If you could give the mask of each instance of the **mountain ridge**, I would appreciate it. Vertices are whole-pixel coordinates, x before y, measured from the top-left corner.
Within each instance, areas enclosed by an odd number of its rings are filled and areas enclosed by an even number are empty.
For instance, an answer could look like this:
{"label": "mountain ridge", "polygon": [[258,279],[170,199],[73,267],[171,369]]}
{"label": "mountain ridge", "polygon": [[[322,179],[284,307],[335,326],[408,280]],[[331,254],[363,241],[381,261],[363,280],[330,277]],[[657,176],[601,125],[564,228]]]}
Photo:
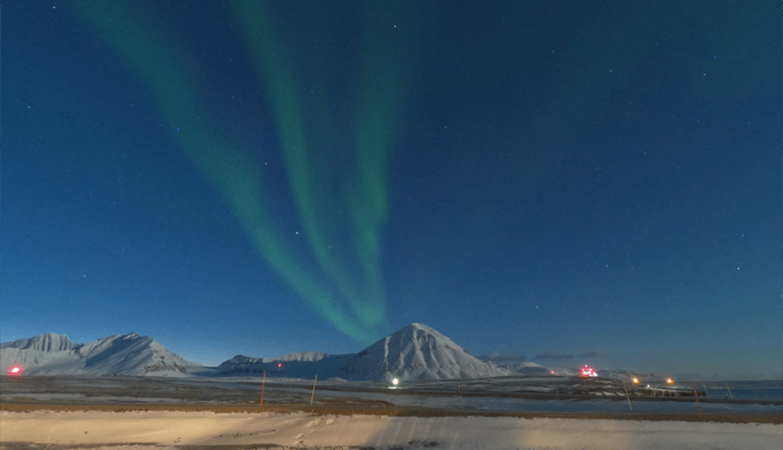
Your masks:
{"label": "mountain ridge", "polygon": [[466,350],[438,331],[424,324],[412,323],[381,339],[357,353],[336,354],[314,351],[291,353],[274,358],[259,358],[237,355],[213,369],[189,362],[170,351],[153,338],[133,332],[125,335],[111,335],[86,344],[75,344],[66,336],[52,333],[0,344],[0,368],[4,371],[13,364],[23,364],[28,375],[131,375],[184,376],[195,373],[219,376],[266,375],[271,377],[308,378],[339,379],[353,381],[389,382],[396,377],[401,381],[491,377],[511,375],[516,371],[474,357]]}
{"label": "mountain ridge", "polygon": [[48,334],[37,335],[31,338],[15,340],[10,342],[0,343],[0,349],[10,347],[22,350],[55,351],[64,351],[73,349],[75,345],[67,336],[54,333],[46,333]]}
{"label": "mountain ridge", "polygon": [[473,378],[509,375],[509,372],[490,363],[483,362],[472,356],[466,350],[455,343],[449,338],[429,326],[417,323],[412,323],[371,345],[355,355],[335,376],[352,381],[369,380],[390,382],[394,377],[401,381],[420,380],[433,380],[459,378]]}
{"label": "mountain ridge", "polygon": [[168,376],[186,376],[189,368],[196,368],[201,365],[190,362],[171,352],[153,338],[133,332],[125,335],[111,335],[86,344],[74,344],[66,335],[46,334],[0,344],[0,368],[5,372],[11,365],[21,364],[28,375],[141,375]]}
{"label": "mountain ridge", "polygon": [[510,371],[477,359],[446,336],[426,325],[413,323],[383,338],[357,353],[334,355],[318,352],[300,352],[269,359],[255,358],[239,355],[217,366],[216,375],[265,375],[276,377],[311,378],[315,376],[353,381],[371,381],[390,382],[394,377],[401,381],[420,380],[435,380],[457,378],[472,378],[510,375]]}

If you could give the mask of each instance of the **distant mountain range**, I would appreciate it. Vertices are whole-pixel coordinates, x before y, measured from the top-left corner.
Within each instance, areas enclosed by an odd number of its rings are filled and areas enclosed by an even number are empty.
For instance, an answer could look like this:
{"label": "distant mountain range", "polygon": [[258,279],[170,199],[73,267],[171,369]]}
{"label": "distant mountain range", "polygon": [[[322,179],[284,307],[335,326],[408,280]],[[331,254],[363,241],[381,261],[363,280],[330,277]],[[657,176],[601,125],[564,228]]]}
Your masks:
{"label": "distant mountain range", "polygon": [[311,352],[291,354],[272,359],[257,359],[239,355],[221,364],[215,371],[220,375],[262,374],[265,370],[268,376],[286,376],[296,378],[311,378],[317,375],[323,378],[337,378],[349,381],[390,381],[394,378],[401,380],[433,380],[463,378],[474,378],[509,375],[514,372],[491,363],[479,360],[445,336],[428,326],[414,323],[380,340],[356,354],[332,355]]}
{"label": "distant mountain range", "polygon": [[189,362],[168,350],[158,342],[149,337],[132,333],[127,335],[112,335],[87,344],[75,344],[65,335],[47,334],[10,342],[0,343],[0,365],[4,373],[10,366],[18,364],[23,366],[27,375],[82,375],[86,376],[129,375],[186,376],[190,370],[197,369],[200,365]]}
{"label": "distant mountain range", "polygon": [[24,365],[26,375],[72,375],[95,376],[118,375],[174,376],[201,375],[228,376],[265,374],[270,377],[304,378],[339,379],[350,381],[389,381],[394,378],[401,380],[432,380],[505,376],[519,373],[535,375],[550,373],[548,368],[528,362],[502,366],[475,358],[447,337],[425,325],[414,323],[384,338],[355,354],[332,355],[320,352],[295,353],[272,359],[255,358],[238,355],[213,369],[189,362],[168,350],[152,338],[135,334],[110,336],[88,344],[74,344],[66,335],[48,334],[0,344],[0,369],[4,372],[14,364]]}

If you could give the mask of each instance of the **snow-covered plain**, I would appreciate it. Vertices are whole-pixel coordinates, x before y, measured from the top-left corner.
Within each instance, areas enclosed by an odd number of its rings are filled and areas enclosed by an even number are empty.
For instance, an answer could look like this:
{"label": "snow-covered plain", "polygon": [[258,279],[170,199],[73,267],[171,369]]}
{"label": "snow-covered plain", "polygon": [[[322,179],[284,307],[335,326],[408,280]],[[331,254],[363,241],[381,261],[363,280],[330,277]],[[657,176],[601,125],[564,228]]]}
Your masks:
{"label": "snow-covered plain", "polygon": [[318,416],[306,413],[217,414],[210,412],[70,412],[36,411],[24,413],[0,411],[4,448],[25,448],[24,443],[65,444],[64,448],[109,448],[117,450],[134,449],[173,449],[188,446],[247,446],[241,448],[390,449],[411,450],[429,448],[464,450],[482,449],[549,450],[594,450],[727,449],[780,450],[783,433],[780,425],[593,420],[537,418],[435,417],[428,418],[355,415],[351,416]]}

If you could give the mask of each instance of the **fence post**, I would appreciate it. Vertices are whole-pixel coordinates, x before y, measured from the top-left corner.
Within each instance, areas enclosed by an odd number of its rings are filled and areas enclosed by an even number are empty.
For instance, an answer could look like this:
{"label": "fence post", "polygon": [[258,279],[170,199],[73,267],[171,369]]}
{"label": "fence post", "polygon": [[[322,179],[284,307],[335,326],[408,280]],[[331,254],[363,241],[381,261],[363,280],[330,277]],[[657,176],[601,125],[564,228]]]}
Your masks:
{"label": "fence post", "polygon": [[632,406],[629,394],[627,387],[627,385],[625,381],[623,381],[623,384],[627,399],[629,406],[629,410],[632,411]]}
{"label": "fence post", "polygon": [[310,405],[312,406],[314,398],[314,396],[317,380],[317,375],[315,375],[315,377],[312,392],[310,401]]}
{"label": "fence post", "polygon": [[266,370],[263,371],[262,385],[260,397],[260,406],[261,408],[263,404],[264,390],[265,384],[265,380]]}

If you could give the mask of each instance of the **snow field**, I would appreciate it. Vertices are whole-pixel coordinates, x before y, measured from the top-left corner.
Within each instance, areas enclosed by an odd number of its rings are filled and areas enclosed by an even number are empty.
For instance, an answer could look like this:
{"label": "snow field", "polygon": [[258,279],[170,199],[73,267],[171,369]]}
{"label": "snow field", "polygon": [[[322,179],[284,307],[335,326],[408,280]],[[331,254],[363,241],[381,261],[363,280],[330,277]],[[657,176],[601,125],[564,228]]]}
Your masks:
{"label": "snow field", "polygon": [[282,414],[270,413],[244,414],[219,414],[208,412],[135,412],[112,413],[91,411],[81,412],[38,411],[23,413],[0,411],[0,420],[3,424],[3,442],[33,442],[41,444],[112,444],[114,449],[138,448],[132,444],[156,445],[160,448],[175,448],[181,445],[208,445],[212,446],[270,444],[283,448],[294,447],[323,448],[360,447],[378,449],[412,449],[429,448],[463,450],[484,449],[564,450],[743,449],[780,449],[783,432],[780,425],[625,421],[539,418],[531,419],[468,417],[438,417],[432,418],[365,416],[317,416],[305,413]]}

